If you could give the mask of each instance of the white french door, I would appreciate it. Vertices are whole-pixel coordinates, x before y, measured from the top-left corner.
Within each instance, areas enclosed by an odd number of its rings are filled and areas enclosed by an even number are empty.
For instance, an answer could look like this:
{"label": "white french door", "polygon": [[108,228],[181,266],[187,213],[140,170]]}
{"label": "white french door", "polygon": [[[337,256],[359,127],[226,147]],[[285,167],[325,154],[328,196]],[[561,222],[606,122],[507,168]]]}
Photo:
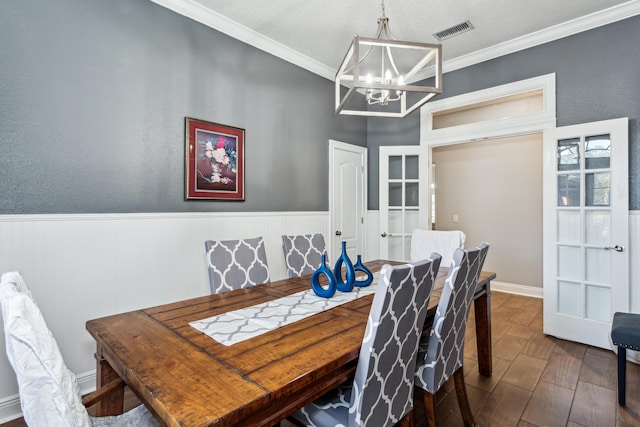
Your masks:
{"label": "white french door", "polygon": [[544,132],[544,240],[544,333],[558,337],[607,349],[611,348],[609,337],[613,312],[629,310],[628,201],[628,119],[624,118],[556,128]]}
{"label": "white french door", "polygon": [[430,193],[427,188],[427,178],[428,168],[421,154],[421,146],[382,146],[379,153],[379,204],[380,226],[380,258],[385,259],[403,261],[408,261],[410,257],[410,247],[412,231],[416,228],[427,228],[428,221],[427,208],[427,199]]}

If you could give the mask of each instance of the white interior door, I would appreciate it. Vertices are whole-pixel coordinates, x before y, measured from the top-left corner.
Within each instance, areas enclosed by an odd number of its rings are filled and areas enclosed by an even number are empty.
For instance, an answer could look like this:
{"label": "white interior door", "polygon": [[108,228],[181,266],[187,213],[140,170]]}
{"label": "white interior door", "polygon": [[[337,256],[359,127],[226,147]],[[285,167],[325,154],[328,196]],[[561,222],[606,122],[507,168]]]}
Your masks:
{"label": "white interior door", "polygon": [[379,203],[380,225],[380,255],[381,259],[401,261],[409,261],[411,237],[414,228],[428,229],[427,201],[429,194],[427,187],[427,178],[428,168],[421,154],[421,146],[384,146],[380,149],[379,164]]}
{"label": "white interior door", "polygon": [[613,312],[629,310],[628,203],[628,120],[624,118],[557,128],[544,132],[544,187],[543,191],[544,207],[544,332],[557,337],[603,348],[610,348],[609,334]]}
{"label": "white interior door", "polygon": [[[331,236],[327,241],[330,245],[329,258],[334,263],[341,251],[341,242],[345,241],[349,257],[355,264],[357,255],[362,255],[365,247],[365,224],[364,211],[366,204],[366,172],[367,148],[330,140],[329,166],[330,186]],[[368,259],[364,255],[363,260]]]}

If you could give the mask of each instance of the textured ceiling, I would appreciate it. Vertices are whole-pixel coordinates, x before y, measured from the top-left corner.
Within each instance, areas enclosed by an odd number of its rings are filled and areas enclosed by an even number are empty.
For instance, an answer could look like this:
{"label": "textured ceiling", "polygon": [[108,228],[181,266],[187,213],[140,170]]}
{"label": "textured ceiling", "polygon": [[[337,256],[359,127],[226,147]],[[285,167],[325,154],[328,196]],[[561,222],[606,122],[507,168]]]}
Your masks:
{"label": "textured ceiling", "polygon": [[[471,21],[475,29],[442,42],[444,63],[483,52],[490,56],[492,51],[505,53],[566,35],[566,31],[579,31],[640,14],[640,0],[386,0],[384,6],[392,31],[396,39],[432,43],[437,42],[432,34],[467,20]],[[377,27],[377,20],[381,15],[381,2],[376,0],[151,0],[168,8],[225,32],[233,36],[327,77],[335,72],[354,36],[374,37]]]}

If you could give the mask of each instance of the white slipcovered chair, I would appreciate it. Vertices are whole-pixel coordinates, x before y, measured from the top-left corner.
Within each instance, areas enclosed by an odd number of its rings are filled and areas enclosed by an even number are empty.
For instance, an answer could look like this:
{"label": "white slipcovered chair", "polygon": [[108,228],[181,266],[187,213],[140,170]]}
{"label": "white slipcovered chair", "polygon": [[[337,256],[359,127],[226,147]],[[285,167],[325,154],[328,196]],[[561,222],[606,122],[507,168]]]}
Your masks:
{"label": "white slipcovered chair", "polygon": [[458,248],[463,249],[466,236],[463,232],[458,230],[446,231],[432,230],[414,229],[412,235],[410,253],[410,259],[412,262],[429,257],[431,253],[435,252],[442,255],[442,261],[441,266],[446,267],[450,266],[454,252]]}
{"label": "white slipcovered chair", "polygon": [[141,405],[119,416],[91,417],[85,408],[95,402],[101,393],[99,391],[82,399],[76,377],[66,366],[56,341],[46,324],[40,310],[20,274],[16,272],[10,272],[2,275],[0,282],[0,304],[2,308],[7,356],[17,376],[21,405],[25,421],[31,427],[99,427],[103,426],[122,427],[160,426],[151,413]]}
{"label": "white slipcovered chair", "polygon": [[400,423],[405,426],[412,426],[413,391],[418,345],[425,320],[428,304],[440,263],[440,256],[432,253],[432,257],[414,263],[391,267],[385,264],[381,271],[366,327],[353,382],[339,387],[294,413],[289,419],[297,425],[324,427],[388,427]]}

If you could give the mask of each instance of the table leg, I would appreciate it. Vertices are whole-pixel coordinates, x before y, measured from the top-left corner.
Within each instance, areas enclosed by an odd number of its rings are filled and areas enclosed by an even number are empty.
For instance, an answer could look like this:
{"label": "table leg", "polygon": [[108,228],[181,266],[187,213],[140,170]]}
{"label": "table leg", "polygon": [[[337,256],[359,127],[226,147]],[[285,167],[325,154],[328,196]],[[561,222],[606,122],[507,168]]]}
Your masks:
{"label": "table leg", "polygon": [[486,285],[486,292],[478,297],[474,301],[474,305],[476,332],[478,363],[479,373],[484,376],[488,377],[492,375],[492,351],[491,328],[491,312],[490,289],[490,281]]}
{"label": "table leg", "polygon": [[[96,403],[96,416],[118,415],[124,413],[124,384],[123,387],[118,388],[101,400]],[[97,363],[96,384],[96,389],[99,390],[102,386],[106,385],[119,378],[118,374],[113,369],[105,359],[103,358],[101,346],[98,344],[96,355],[95,355]]]}

